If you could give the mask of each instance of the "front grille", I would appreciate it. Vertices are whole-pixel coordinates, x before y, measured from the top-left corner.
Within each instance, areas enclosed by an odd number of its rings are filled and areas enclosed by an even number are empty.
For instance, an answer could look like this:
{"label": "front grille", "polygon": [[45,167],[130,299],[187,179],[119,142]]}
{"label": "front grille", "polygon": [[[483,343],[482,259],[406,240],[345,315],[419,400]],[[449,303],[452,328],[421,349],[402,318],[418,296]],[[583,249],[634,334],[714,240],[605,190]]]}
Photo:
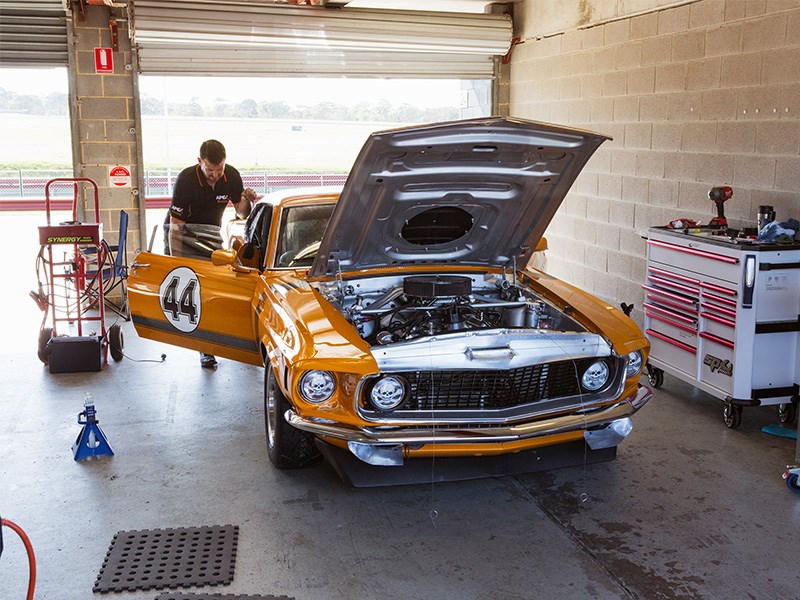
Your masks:
{"label": "front grille", "polygon": [[[579,360],[539,364],[510,370],[444,371],[422,371],[395,373],[406,379],[410,386],[408,398],[393,413],[401,411],[456,410],[482,410],[505,409],[558,398],[576,396],[581,393],[579,378],[585,368],[597,359]],[[371,386],[366,385],[363,406],[371,408],[367,400]],[[613,368],[610,381],[614,379]]]}

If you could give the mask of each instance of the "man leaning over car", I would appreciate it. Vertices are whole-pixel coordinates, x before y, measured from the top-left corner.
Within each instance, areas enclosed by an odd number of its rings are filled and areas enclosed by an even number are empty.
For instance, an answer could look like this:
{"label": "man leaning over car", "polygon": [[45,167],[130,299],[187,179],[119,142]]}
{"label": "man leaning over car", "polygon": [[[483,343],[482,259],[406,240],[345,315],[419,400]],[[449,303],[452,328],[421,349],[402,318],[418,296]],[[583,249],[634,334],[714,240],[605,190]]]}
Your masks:
{"label": "man leaning over car", "polygon": [[[180,256],[184,224],[199,224],[220,227],[224,211],[231,201],[239,218],[246,218],[251,211],[253,202],[257,196],[255,191],[250,188],[244,189],[240,173],[232,166],[226,164],[226,152],[222,143],[212,139],[201,143],[197,165],[185,168],[178,176],[175,182],[171,205],[164,223],[169,224],[168,243],[169,254]],[[213,368],[217,366],[215,356],[201,353],[201,365],[205,368]]]}

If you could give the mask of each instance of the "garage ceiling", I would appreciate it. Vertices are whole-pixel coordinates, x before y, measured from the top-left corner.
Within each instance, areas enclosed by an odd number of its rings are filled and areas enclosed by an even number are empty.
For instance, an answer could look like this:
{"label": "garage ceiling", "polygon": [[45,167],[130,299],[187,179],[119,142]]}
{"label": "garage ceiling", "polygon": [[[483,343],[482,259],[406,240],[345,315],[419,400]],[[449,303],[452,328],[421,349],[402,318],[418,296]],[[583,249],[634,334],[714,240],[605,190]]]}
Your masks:
{"label": "garage ceiling", "polygon": [[66,66],[68,62],[68,49],[66,17],[62,0],[29,0],[18,2],[3,0],[0,4],[0,63],[4,66]]}
{"label": "garage ceiling", "polygon": [[487,79],[493,77],[493,58],[509,51],[512,34],[511,18],[507,15],[385,10],[343,7],[302,6],[276,4],[269,0],[131,0],[132,40],[138,53],[139,69],[144,74],[215,74],[281,76],[334,76]]}

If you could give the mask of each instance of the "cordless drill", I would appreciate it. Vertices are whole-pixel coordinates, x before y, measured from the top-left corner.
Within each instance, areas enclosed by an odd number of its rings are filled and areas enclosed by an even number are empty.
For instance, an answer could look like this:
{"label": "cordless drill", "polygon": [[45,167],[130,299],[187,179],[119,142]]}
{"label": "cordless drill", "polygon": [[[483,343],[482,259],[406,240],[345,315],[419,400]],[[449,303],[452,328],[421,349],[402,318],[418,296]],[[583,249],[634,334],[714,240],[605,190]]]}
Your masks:
{"label": "cordless drill", "polygon": [[724,203],[732,197],[733,191],[730,186],[720,186],[711,188],[708,193],[709,197],[716,206],[717,210],[717,216],[711,219],[708,226],[710,228],[727,228],[728,225],[727,220],[724,214]]}

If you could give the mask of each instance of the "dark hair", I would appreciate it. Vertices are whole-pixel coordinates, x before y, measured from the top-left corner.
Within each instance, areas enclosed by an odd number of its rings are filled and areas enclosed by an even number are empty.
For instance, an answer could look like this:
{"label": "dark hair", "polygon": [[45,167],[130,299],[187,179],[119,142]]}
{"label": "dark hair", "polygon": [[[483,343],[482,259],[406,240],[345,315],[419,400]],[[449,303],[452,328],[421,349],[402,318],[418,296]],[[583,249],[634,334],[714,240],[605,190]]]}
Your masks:
{"label": "dark hair", "polygon": [[225,162],[226,156],[226,152],[222,143],[216,140],[212,139],[202,143],[200,147],[200,158],[206,160],[210,163],[215,165],[219,165]]}

